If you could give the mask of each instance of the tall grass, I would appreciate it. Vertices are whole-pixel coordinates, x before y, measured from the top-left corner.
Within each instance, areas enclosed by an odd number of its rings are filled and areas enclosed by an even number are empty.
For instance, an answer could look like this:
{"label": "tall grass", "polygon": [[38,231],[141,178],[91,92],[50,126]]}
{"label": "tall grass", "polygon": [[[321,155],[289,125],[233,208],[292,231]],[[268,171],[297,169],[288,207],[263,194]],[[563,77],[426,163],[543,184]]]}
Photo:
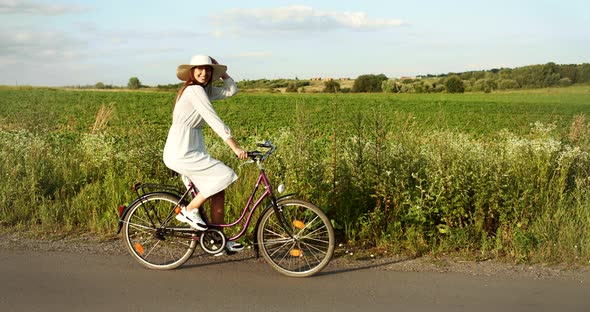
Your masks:
{"label": "tall grass", "polygon": [[[419,255],[426,252],[474,252],[483,257],[507,257],[520,261],[565,261],[590,260],[590,144],[574,145],[558,135],[554,125],[532,124],[529,133],[519,136],[504,130],[492,138],[480,139],[452,131],[418,129],[411,115],[401,116],[394,122],[375,114],[351,120],[350,124],[334,122],[335,134],[328,138],[313,138],[313,131],[301,126],[278,137],[279,157],[274,163],[282,179],[304,196],[324,207],[346,239],[370,246],[385,246]],[[582,114],[573,119],[570,133],[589,127]],[[299,116],[297,121],[304,125],[305,116]],[[580,137],[590,136],[590,131],[584,130]],[[351,134],[340,137],[339,132]]]}
{"label": "tall grass", "polygon": [[[252,148],[258,140],[271,139],[277,146],[277,152],[267,161],[267,171],[275,183],[285,183],[289,192],[295,192],[326,210],[342,239],[367,246],[377,246],[411,254],[458,252],[476,254],[482,257],[506,257],[519,261],[543,261],[588,262],[590,257],[590,125],[585,114],[574,115],[565,130],[552,122],[536,122],[529,124],[528,129],[492,131],[485,135],[466,133],[451,127],[428,127],[412,112],[397,110],[384,114],[385,108],[377,106],[350,113],[351,106],[344,105],[340,97],[324,97],[321,104],[315,103],[315,97],[298,97],[292,111],[286,112],[271,106],[264,109],[282,116],[281,127],[243,126],[257,129],[239,137],[243,146]],[[20,124],[9,113],[1,116],[5,122],[0,128],[0,189],[0,223],[22,229],[35,229],[89,230],[98,233],[113,233],[117,224],[117,206],[134,199],[130,186],[135,181],[153,181],[181,186],[177,176],[162,164],[161,155],[169,120],[169,106],[150,109],[134,102],[121,104],[112,98],[91,101],[68,94],[64,95],[90,105],[92,119],[84,115],[85,127],[72,117],[55,115],[65,122],[42,129],[25,117]],[[236,218],[245,202],[257,173],[255,166],[241,166],[225,145],[208,130],[208,151],[237,170],[240,178],[227,192],[227,218]],[[318,110],[327,108],[331,113],[321,119],[323,130],[316,127]],[[219,110],[231,120],[235,113],[223,107]],[[157,100],[167,104],[171,95],[157,95]],[[144,113],[154,119],[140,118]]]}

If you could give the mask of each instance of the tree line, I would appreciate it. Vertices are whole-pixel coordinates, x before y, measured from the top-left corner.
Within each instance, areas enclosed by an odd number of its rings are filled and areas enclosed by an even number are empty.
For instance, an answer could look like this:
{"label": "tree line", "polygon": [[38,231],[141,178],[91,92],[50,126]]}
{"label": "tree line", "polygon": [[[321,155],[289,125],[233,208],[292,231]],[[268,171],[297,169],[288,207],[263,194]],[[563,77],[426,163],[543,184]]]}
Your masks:
{"label": "tree line", "polygon": [[[362,75],[355,79],[352,88],[340,88],[340,84],[336,81],[325,81],[323,92],[328,93],[348,92],[359,93],[372,93],[376,92],[397,93],[436,93],[440,92],[455,93],[462,93],[467,91],[480,92],[490,92],[496,90],[529,89],[552,87],[564,87],[574,84],[590,83],[590,63],[559,65],[552,62],[542,65],[532,65],[515,68],[505,68],[434,75],[426,75],[413,78],[396,78],[392,79],[383,74],[375,75]],[[298,92],[301,81],[287,83],[287,92]],[[249,85],[241,85],[247,88]],[[272,88],[273,84],[267,87]]]}
{"label": "tree line", "polygon": [[437,92],[460,93],[467,91],[484,92],[490,92],[496,90],[527,89],[553,87],[563,87],[575,84],[590,83],[590,63],[559,65],[551,62],[543,65],[532,65],[515,68],[506,68],[434,75],[419,76],[415,78],[397,79],[382,79],[381,92],[404,93],[432,93]]}
{"label": "tree line", "polygon": [[[321,92],[328,93],[372,93],[376,92],[397,93],[434,93],[445,92],[449,93],[476,92],[490,92],[497,90],[527,89],[553,87],[564,87],[574,84],[590,83],[590,63],[576,64],[558,64],[551,62],[541,65],[532,65],[514,68],[504,68],[433,75],[429,74],[408,78],[389,78],[383,74],[376,75],[372,74],[358,76],[354,81],[352,88],[344,88],[336,81],[325,81]],[[254,89],[273,92],[282,88],[287,92],[304,92],[310,84],[309,80],[293,79],[277,79],[273,80],[265,79],[237,81],[238,87],[244,90]],[[127,89],[154,88],[160,90],[178,90],[183,83],[160,85],[153,87],[143,85],[137,77],[131,77],[127,85]],[[78,87],[83,88],[111,89],[122,88],[99,82],[92,86]]]}

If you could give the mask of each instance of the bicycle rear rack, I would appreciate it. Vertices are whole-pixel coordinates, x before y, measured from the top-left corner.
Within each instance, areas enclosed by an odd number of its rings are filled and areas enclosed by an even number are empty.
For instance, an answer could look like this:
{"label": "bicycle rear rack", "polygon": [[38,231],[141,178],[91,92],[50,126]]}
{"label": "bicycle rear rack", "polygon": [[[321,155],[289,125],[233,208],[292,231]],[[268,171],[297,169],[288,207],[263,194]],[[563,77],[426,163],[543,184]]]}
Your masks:
{"label": "bicycle rear rack", "polygon": [[[137,193],[138,197],[140,197],[148,193],[150,189],[155,190],[163,190],[170,191],[180,196],[182,195],[177,186],[171,185],[162,184],[154,183],[147,183],[135,182],[132,187],[133,190]],[[148,190],[146,193],[146,189]]]}

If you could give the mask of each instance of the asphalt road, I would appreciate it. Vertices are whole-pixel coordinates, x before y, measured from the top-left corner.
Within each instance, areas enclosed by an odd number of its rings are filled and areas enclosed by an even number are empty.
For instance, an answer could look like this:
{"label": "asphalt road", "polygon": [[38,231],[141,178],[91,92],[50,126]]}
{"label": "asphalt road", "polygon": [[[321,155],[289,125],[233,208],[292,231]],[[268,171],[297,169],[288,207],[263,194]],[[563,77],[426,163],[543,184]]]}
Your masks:
{"label": "asphalt road", "polygon": [[0,311],[243,311],[497,311],[590,311],[590,274],[585,273],[575,278],[556,278],[538,279],[526,276],[483,276],[461,273],[407,272],[392,270],[387,262],[354,267],[344,267],[331,264],[317,276],[301,279],[284,277],[274,271],[261,259],[204,258],[190,261],[178,269],[171,271],[153,271],[142,268],[127,255],[103,255],[77,253],[0,249]]}

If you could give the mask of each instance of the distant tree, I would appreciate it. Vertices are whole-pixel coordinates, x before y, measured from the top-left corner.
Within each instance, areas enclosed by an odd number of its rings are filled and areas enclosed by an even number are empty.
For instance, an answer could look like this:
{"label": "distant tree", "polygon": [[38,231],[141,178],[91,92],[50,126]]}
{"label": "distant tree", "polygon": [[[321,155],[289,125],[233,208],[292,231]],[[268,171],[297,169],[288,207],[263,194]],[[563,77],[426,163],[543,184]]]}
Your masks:
{"label": "distant tree", "polygon": [[577,68],[578,66],[573,64],[569,64],[567,65],[563,65],[559,66],[559,73],[562,79],[565,78],[569,78],[573,84],[574,83],[577,82]]}
{"label": "distant tree", "polygon": [[543,72],[545,76],[553,74],[558,72],[558,64],[557,66],[554,62],[550,62],[544,65],[543,66]]}
{"label": "distant tree", "polygon": [[564,87],[570,86],[572,84],[572,80],[570,78],[566,77],[567,78],[561,78],[559,81],[559,86]]}
{"label": "distant tree", "polygon": [[98,82],[95,84],[95,88],[98,89],[103,89],[105,88],[105,84],[102,82]]}
{"label": "distant tree", "polygon": [[178,90],[183,84],[184,83],[179,83],[177,84],[173,84],[161,85],[157,85],[156,88],[162,90]]}
{"label": "distant tree", "polygon": [[582,64],[577,67],[576,76],[576,83],[586,83],[590,82],[590,63],[586,63]]}
{"label": "distant tree", "polygon": [[559,85],[559,80],[560,82],[561,77],[559,73],[552,73],[546,75],[543,81],[543,83],[542,87],[548,87],[555,86]]}
{"label": "distant tree", "polygon": [[388,79],[383,73],[379,75],[362,75],[355,79],[352,89],[352,92],[382,92],[382,82]]}
{"label": "distant tree", "polygon": [[128,84],[128,88],[131,89],[139,89],[141,87],[141,83],[139,79],[136,77],[131,77],[129,80]]}
{"label": "distant tree", "polygon": [[430,83],[426,82],[423,80],[415,80],[412,84],[413,88],[415,93],[427,93],[431,92],[433,87],[432,86]]}
{"label": "distant tree", "polygon": [[389,79],[382,82],[382,91],[388,93],[400,93],[402,84],[396,79]]}
{"label": "distant tree", "polygon": [[507,79],[511,79],[512,75],[512,70],[508,68],[502,68],[498,74],[499,77],[502,78]]}
{"label": "distant tree", "polygon": [[330,81],[325,81],[324,83],[324,87],[323,92],[326,93],[338,93],[340,90],[340,84],[337,82],[332,80]]}
{"label": "distant tree", "polygon": [[504,90],[511,89],[516,89],[520,87],[517,81],[512,79],[501,79],[499,80],[498,81],[498,89]]}
{"label": "distant tree", "polygon": [[498,87],[497,82],[492,79],[478,79],[474,84],[472,88],[473,91],[482,91],[488,93],[492,91],[497,89]]}
{"label": "distant tree", "polygon": [[441,93],[445,91],[445,87],[443,83],[437,82],[439,83],[434,83],[433,86],[432,92],[437,93]]}
{"label": "distant tree", "polygon": [[448,93],[464,93],[465,87],[462,80],[459,76],[455,75],[451,75],[453,76],[448,77],[445,82],[444,84]]}

